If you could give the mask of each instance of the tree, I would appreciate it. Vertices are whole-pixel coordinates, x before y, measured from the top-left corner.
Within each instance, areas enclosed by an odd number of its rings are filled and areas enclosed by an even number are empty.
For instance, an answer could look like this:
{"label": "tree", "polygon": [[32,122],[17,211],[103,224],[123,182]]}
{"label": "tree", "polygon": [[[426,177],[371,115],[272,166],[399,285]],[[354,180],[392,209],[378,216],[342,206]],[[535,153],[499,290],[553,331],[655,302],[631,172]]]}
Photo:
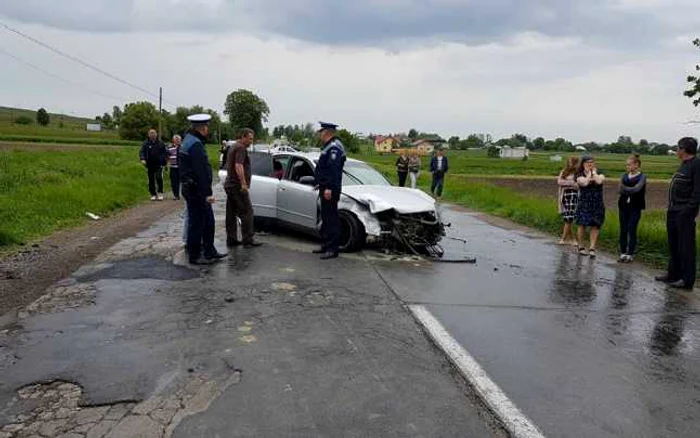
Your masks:
{"label": "tree", "polygon": [[411,128],[408,133],[407,136],[413,141],[415,141],[418,137],[418,133],[416,129]]}
{"label": "tree", "polygon": [[46,126],[50,123],[50,119],[49,115],[45,109],[44,108],[40,108],[37,112],[36,117],[37,123],[42,126]]}
{"label": "tree", "polygon": [[541,137],[536,137],[532,142],[532,149],[535,150],[543,150],[545,146],[545,139]]}
{"label": "tree", "polygon": [[123,113],[120,107],[115,105],[116,106],[113,106],[112,114],[112,118],[113,124],[117,127],[120,125],[121,119]]}
{"label": "tree", "polygon": [[[685,96],[691,99],[694,106],[700,106],[700,76],[689,75],[687,78],[687,82],[690,84],[690,88],[684,92]],[[700,38],[693,40],[693,44],[700,50]],[[695,71],[700,71],[700,63],[695,66]]]}
{"label": "tree", "polygon": [[346,151],[352,153],[356,153],[360,151],[360,143],[356,136],[345,129],[341,129],[337,131],[336,135],[340,140],[343,144]]}
{"label": "tree", "polygon": [[225,107],[224,114],[228,116],[229,123],[235,132],[242,128],[249,128],[253,130],[258,138],[263,135],[263,122],[267,122],[267,118],[270,112],[269,108],[266,102],[249,90],[240,89],[229,94],[226,99],[224,107]]}
{"label": "tree", "polygon": [[23,115],[21,116],[19,116],[15,121],[16,124],[25,125],[30,125],[34,122],[33,121],[30,117]]}
{"label": "tree", "polygon": [[449,138],[448,143],[449,147],[452,149],[457,149],[459,148],[460,138],[457,136],[453,136]]}
{"label": "tree", "polygon": [[126,104],[121,118],[121,122],[119,128],[119,134],[122,139],[137,140],[142,140],[146,138],[149,129],[153,129],[157,128],[160,116],[156,107],[151,102],[135,102]]}
{"label": "tree", "polygon": [[464,140],[460,141],[460,149],[472,149],[483,148],[485,144],[484,139],[480,136],[476,134],[471,134]]}
{"label": "tree", "polygon": [[112,129],[113,127],[113,120],[110,114],[106,112],[105,112],[101,118],[101,125],[106,129]]}

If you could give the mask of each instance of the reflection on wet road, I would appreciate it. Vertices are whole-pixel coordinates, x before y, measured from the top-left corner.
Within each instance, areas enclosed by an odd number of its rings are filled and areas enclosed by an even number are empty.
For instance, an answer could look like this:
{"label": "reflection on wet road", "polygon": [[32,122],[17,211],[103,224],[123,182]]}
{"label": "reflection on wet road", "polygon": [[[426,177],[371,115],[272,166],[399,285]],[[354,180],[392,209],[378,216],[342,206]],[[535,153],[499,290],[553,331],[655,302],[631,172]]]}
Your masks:
{"label": "reflection on wet road", "polygon": [[[418,269],[408,269],[396,264],[377,262],[378,269],[395,291],[407,302],[424,304],[471,354],[509,397],[547,436],[654,436],[698,436],[700,432],[700,303],[697,293],[668,290],[654,281],[650,273],[632,266],[620,266],[607,256],[594,259],[577,255],[571,247],[559,247],[543,236],[510,231],[486,224],[472,215],[447,210],[445,214],[453,225],[450,232],[468,241],[466,249],[478,258],[477,266],[434,264]],[[447,251],[464,251],[464,244],[447,240]]]}

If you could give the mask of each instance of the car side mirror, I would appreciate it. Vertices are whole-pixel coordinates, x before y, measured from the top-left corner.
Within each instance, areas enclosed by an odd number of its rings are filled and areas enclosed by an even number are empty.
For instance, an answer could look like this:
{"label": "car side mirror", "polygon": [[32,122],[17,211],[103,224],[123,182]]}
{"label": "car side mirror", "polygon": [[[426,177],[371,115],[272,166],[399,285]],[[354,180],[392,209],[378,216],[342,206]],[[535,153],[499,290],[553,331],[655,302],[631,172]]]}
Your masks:
{"label": "car side mirror", "polygon": [[304,176],[299,179],[299,183],[305,185],[314,186],[316,183],[315,177],[313,176]]}

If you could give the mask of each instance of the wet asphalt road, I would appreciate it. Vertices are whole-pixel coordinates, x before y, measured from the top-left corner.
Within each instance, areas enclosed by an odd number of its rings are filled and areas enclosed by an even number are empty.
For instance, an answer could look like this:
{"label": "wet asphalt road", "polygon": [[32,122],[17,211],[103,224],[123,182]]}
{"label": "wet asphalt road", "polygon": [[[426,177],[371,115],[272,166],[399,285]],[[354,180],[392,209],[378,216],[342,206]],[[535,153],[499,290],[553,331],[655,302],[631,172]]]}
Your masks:
{"label": "wet asphalt road", "polygon": [[435,264],[410,271],[391,263],[378,263],[380,272],[405,302],[424,304],[471,354],[509,397],[547,436],[568,437],[700,437],[700,293],[672,291],[654,282],[650,272],[630,266],[621,266],[605,256],[594,260],[579,256],[569,247],[560,247],[542,236],[509,231],[489,225],[468,214],[447,211],[446,216],[452,223],[452,235],[467,239],[468,245],[456,241],[446,242],[449,251],[458,252],[466,249],[478,258],[478,265]]}
{"label": "wet asphalt road", "polygon": [[[653,282],[649,273],[631,266],[620,267],[607,258],[585,259],[541,236],[509,231],[483,223],[471,214],[445,210],[451,236],[466,239],[468,244],[449,239],[444,242],[449,255],[475,255],[477,265],[432,263],[410,259],[394,261],[371,252],[348,255],[322,264],[309,252],[315,244],[302,237],[284,233],[260,237],[268,244],[255,251],[236,249],[227,260],[209,269],[191,269],[183,264],[180,236],[181,222],[177,215],[118,245],[68,279],[0,330],[0,426],[41,405],[33,396],[17,397],[17,389],[35,382],[66,381],[81,385],[80,404],[52,417],[50,411],[63,409],[58,402],[21,423],[23,427],[78,433],[89,428],[111,429],[114,437],[136,427],[150,432],[143,436],[503,436],[501,431],[404,309],[405,304],[423,304],[474,357],[502,390],[547,436],[558,437],[688,437],[700,435],[699,293],[670,292]],[[223,206],[217,206],[219,244],[223,235]],[[79,407],[91,422],[81,425]],[[99,405],[120,411],[105,413]]]}

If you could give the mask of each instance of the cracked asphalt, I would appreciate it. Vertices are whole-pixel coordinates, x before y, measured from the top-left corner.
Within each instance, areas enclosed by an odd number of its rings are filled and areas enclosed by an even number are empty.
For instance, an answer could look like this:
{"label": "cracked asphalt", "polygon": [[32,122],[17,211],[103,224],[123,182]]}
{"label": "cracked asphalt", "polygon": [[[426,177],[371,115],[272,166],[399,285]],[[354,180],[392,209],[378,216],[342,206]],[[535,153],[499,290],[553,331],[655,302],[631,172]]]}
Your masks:
{"label": "cracked asphalt", "polygon": [[[487,412],[438,349],[433,346],[371,263],[384,256],[351,255],[323,264],[307,250],[314,244],[292,235],[262,236],[268,245],[253,250],[235,249],[225,261],[211,267],[194,269],[184,263],[181,217],[175,213],[136,236],[121,241],[73,274],[48,289],[44,295],[8,318],[0,331],[0,437],[86,437],[351,436],[505,436],[497,421]],[[223,241],[222,206],[217,205],[219,247]],[[408,258],[397,261],[412,269],[426,262]]]}

